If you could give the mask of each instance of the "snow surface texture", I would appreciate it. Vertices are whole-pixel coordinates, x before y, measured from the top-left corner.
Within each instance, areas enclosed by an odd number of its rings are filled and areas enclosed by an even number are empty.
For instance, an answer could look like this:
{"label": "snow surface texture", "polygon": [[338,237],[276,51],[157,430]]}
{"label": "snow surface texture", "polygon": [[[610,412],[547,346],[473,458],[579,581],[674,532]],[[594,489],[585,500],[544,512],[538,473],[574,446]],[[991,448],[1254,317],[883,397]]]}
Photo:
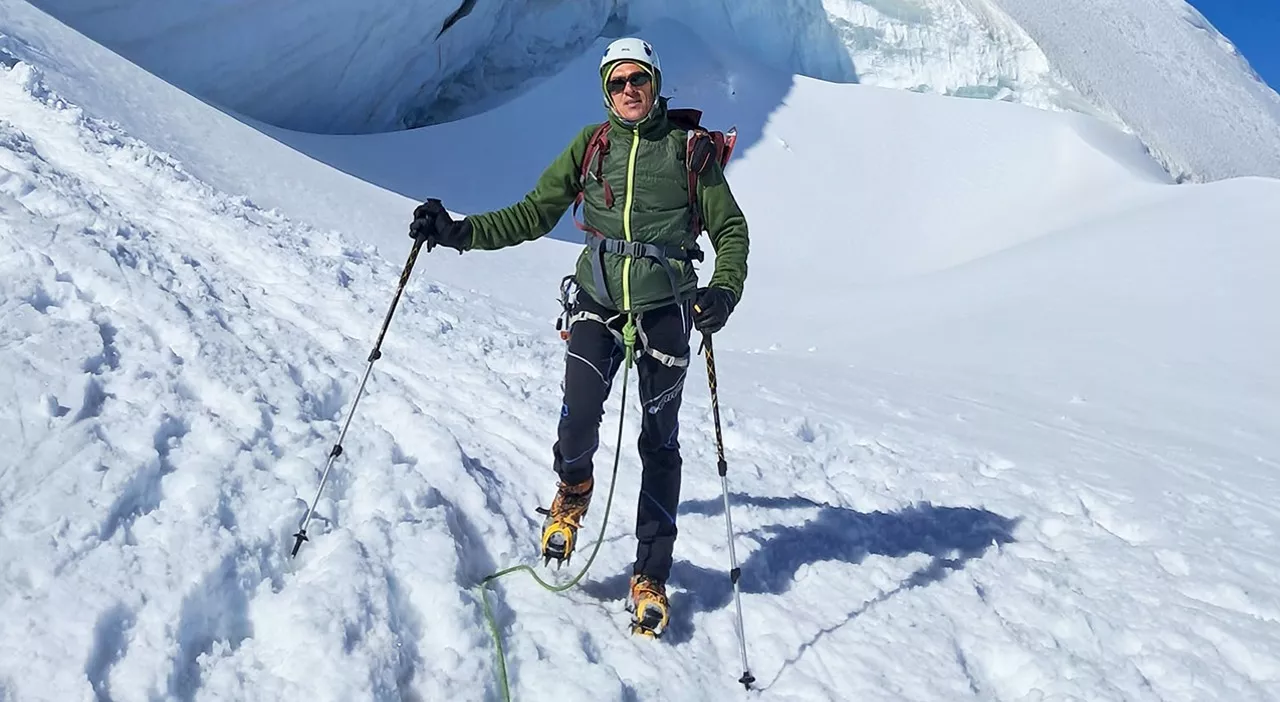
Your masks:
{"label": "snow surface texture", "polygon": [[[1271,700],[1280,696],[1280,513],[1272,499],[1280,485],[1280,323],[1274,315],[1280,183],[1265,178],[1170,188],[1133,140],[1081,116],[788,78],[670,28],[656,28],[683,93],[713,106],[715,123],[745,116],[744,146],[729,175],[754,231],[749,291],[717,346],[751,663],[766,699],[957,700]],[[547,467],[564,350],[549,327],[553,290],[578,248],[548,240],[493,254],[434,253],[420,261],[299,560],[286,553],[352,395],[408,246],[403,227],[413,203],[295,154],[7,0],[0,2],[0,349],[0,439],[9,449],[0,461],[0,700],[495,700],[492,652],[471,585],[498,566],[529,561],[553,479]],[[698,363],[690,376],[682,434],[686,473],[669,637],[658,643],[628,637],[622,608],[638,469],[627,430],[618,501],[601,558],[583,586],[557,598],[514,578],[495,592],[517,700],[742,699],[705,379]],[[451,206],[495,207],[598,106],[598,95],[562,89],[592,82],[589,56],[510,104],[469,121],[375,138],[307,139],[306,148],[373,181],[420,181]],[[428,165],[538,116],[549,124],[575,109],[580,118],[500,163],[449,158],[450,170]],[[608,443],[620,409],[615,395],[604,422]],[[858,129],[828,129],[844,115],[860,115]]]}
{"label": "snow surface texture", "polygon": [[420,125],[476,114],[547,77],[594,39],[670,17],[687,23],[706,41],[733,43],[775,68],[827,80],[1020,102],[1037,107],[1078,111],[1105,118],[1137,134],[1169,172],[1178,179],[1212,180],[1241,175],[1280,176],[1280,97],[1257,77],[1231,44],[1184,0],[761,0],[749,2],[689,2],[685,0],[435,1],[351,0],[175,3],[168,0],[40,0],[37,4],[167,79],[219,104],[269,124],[310,132],[370,132]]}

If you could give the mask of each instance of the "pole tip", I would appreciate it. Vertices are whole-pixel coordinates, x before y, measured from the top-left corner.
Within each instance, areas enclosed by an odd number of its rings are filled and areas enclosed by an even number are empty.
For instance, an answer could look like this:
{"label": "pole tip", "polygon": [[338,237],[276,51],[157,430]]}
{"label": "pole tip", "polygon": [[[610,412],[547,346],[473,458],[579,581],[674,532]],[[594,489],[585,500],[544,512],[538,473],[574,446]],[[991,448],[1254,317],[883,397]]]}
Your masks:
{"label": "pole tip", "polygon": [[293,536],[296,540],[291,553],[291,557],[296,557],[303,542],[308,541],[305,530],[301,530]]}
{"label": "pole tip", "polygon": [[750,690],[752,685],[756,679],[751,675],[749,671],[744,671],[743,676],[739,680],[740,683],[744,685],[745,689]]}

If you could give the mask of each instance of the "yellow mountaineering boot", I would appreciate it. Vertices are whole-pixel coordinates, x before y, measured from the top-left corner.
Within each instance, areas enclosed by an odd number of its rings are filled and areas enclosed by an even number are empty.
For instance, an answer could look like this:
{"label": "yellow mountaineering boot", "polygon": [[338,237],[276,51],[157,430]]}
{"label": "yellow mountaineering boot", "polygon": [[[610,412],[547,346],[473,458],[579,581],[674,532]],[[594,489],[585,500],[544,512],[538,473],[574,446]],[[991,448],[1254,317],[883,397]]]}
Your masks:
{"label": "yellow mountaineering boot", "polygon": [[594,485],[593,479],[589,478],[581,483],[569,485],[562,482],[558,483],[558,491],[550,510],[538,510],[546,515],[541,542],[542,553],[545,566],[553,559],[557,560],[559,568],[563,563],[568,562],[576,545],[576,535],[589,506]]}
{"label": "yellow mountaineering boot", "polygon": [[658,639],[665,631],[669,617],[669,603],[665,591],[664,583],[654,578],[644,575],[634,575],[631,580],[630,597],[627,609],[632,613],[631,633]]}

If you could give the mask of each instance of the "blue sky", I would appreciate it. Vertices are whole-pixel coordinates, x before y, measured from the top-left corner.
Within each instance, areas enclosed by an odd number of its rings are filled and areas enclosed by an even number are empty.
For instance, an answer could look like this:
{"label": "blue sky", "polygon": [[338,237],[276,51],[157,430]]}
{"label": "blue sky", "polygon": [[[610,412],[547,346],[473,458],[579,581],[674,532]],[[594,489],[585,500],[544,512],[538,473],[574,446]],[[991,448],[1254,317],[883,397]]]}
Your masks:
{"label": "blue sky", "polygon": [[1280,90],[1280,0],[1187,0],[1235,44],[1256,71],[1274,88]]}

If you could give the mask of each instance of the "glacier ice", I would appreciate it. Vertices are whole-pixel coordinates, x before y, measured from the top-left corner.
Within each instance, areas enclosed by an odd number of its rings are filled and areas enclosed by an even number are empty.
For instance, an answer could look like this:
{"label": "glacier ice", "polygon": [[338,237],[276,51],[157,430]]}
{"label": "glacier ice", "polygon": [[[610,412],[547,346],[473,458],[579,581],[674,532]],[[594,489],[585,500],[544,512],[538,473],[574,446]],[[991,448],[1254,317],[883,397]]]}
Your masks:
{"label": "glacier ice", "polygon": [[35,4],[157,74],[214,103],[273,125],[307,132],[356,133],[396,130],[450,120],[488,109],[551,74],[597,39],[669,18],[682,22],[711,42],[731,42],[775,68],[826,80],[1023,103],[1033,107],[1089,113],[1137,135],[1174,178],[1208,180],[1244,175],[1280,176],[1280,96],[1264,84],[1227,40],[1183,0],[743,0],[730,3],[701,0],[417,0],[271,0],[248,5],[232,0],[179,4],[163,0],[35,0]]}

